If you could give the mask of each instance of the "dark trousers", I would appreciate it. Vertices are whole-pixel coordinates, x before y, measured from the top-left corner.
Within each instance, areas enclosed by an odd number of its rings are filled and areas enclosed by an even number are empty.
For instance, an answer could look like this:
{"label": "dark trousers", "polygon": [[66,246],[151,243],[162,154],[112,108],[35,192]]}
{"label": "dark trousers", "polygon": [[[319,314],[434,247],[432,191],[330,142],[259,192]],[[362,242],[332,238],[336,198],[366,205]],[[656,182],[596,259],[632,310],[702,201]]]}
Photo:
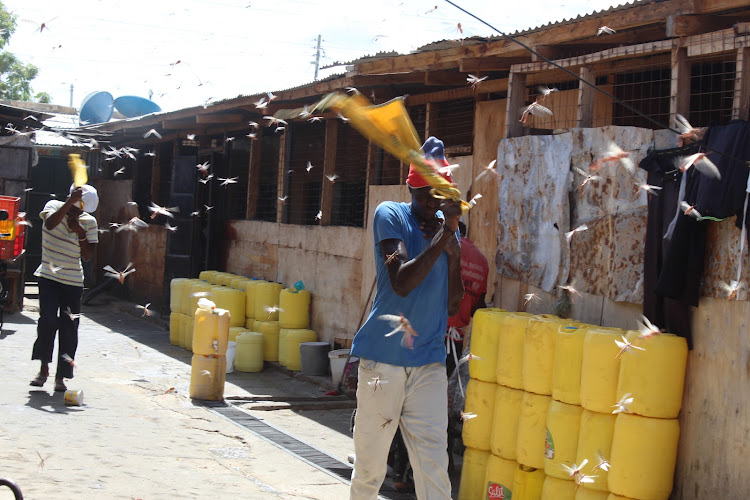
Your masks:
{"label": "dark trousers", "polygon": [[54,347],[55,335],[59,331],[57,368],[56,377],[73,378],[73,367],[61,357],[65,353],[74,360],[78,342],[78,319],[72,320],[68,313],[76,314],[80,313],[83,288],[64,284],[44,278],[39,278],[39,293],[40,315],[37,328],[37,339],[34,344],[32,352],[32,360],[39,360],[45,363],[51,363]]}

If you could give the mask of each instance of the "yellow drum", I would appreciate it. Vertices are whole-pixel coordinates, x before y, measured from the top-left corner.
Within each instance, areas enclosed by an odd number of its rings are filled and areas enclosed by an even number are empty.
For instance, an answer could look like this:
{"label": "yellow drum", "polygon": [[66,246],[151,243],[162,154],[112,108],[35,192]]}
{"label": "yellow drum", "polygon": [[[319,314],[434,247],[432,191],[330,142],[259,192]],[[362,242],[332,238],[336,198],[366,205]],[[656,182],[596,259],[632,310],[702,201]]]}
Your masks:
{"label": "yellow drum", "polygon": [[548,475],[545,479],[542,490],[541,496],[541,500],[575,500],[576,490],[576,483],[572,480],[565,480],[554,477]]}
{"label": "yellow drum", "polygon": [[464,412],[477,415],[463,422],[462,438],[465,445],[472,448],[483,450],[489,450],[494,419],[494,409],[497,384],[474,379],[470,379],[467,386]]}
{"label": "yellow drum", "polygon": [[519,464],[514,477],[514,482],[512,490],[512,500],[540,500],[544,482],[546,477],[543,470],[534,468]]}
{"label": "yellow drum", "polygon": [[191,281],[190,279],[184,278],[176,278],[171,280],[170,285],[170,312],[186,313],[182,308],[186,288]]}
{"label": "yellow drum", "polygon": [[249,331],[254,331],[251,329],[247,329],[247,328],[243,326],[244,327],[230,327],[229,330],[228,337],[228,341],[232,341],[235,342],[236,340],[237,335]]}
{"label": "yellow drum", "polygon": [[245,310],[246,300],[245,291],[227,287],[213,287],[213,300],[218,308],[227,309],[230,314],[230,326],[236,327],[245,325]]}
{"label": "yellow drum", "polygon": [[677,418],[681,407],[688,351],[686,339],[670,334],[662,334],[651,338],[638,340],[636,344],[646,350],[622,356],[616,397],[618,401],[627,393],[632,393],[633,403],[629,405],[629,411],[643,416],[661,418]]}
{"label": "yellow drum", "polygon": [[502,323],[502,317],[508,313],[499,309],[484,308],[476,311],[473,317],[471,340],[471,353],[479,357],[469,361],[469,372],[471,378],[496,384],[496,370],[498,350],[498,339],[501,333]]}
{"label": "yellow drum", "polygon": [[536,315],[529,321],[524,339],[522,370],[522,380],[524,391],[551,396],[552,388],[552,377],[554,364],[556,335],[561,325],[561,319],[550,315]]}
{"label": "yellow drum", "polygon": [[522,400],[518,431],[518,439],[516,452],[518,464],[537,469],[544,469],[544,458],[547,414],[551,398],[547,396],[524,392]]}
{"label": "yellow drum", "polygon": [[483,494],[482,499],[510,499],[511,497],[515,472],[518,465],[515,461],[506,459],[490,454],[487,463],[486,473],[484,483],[486,490]]}
{"label": "yellow drum", "polygon": [[526,334],[526,329],[531,316],[520,313],[508,313],[503,316],[502,323],[502,328],[497,340],[498,344],[496,374],[497,383],[516,389],[523,389],[522,372],[524,339]]}
{"label": "yellow drum", "polygon": [[603,413],[611,413],[613,406],[618,400],[616,396],[620,365],[620,360],[617,356],[620,349],[614,341],[620,340],[625,331],[614,328],[598,328],[588,328],[584,341],[583,356],[581,375],[581,403],[584,408]]}
{"label": "yellow drum", "polygon": [[467,447],[464,453],[458,497],[459,500],[476,500],[484,497],[484,481],[486,474],[488,460],[490,455],[489,451],[475,449]]}
{"label": "yellow drum", "polygon": [[675,419],[661,419],[621,413],[617,415],[612,446],[611,468],[608,479],[608,486],[611,493],[643,500],[667,500],[671,493],[676,462],[679,433],[679,422]]}
{"label": "yellow drum", "polygon": [[305,329],[310,328],[310,303],[311,299],[310,292],[305,289],[298,291],[295,288],[281,289],[279,300],[280,305],[279,318],[279,323],[282,328]]}
{"label": "yellow drum", "polygon": [[266,321],[279,321],[279,313],[278,311],[282,286],[280,283],[266,282],[259,282],[255,287],[255,319]]}
{"label": "yellow drum", "polygon": [[280,335],[280,327],[279,322],[273,321],[264,322],[264,321],[253,320],[254,322],[253,330],[264,335],[264,361],[279,361]]}
{"label": "yellow drum", "polygon": [[228,310],[218,308],[212,309],[197,308],[195,313],[193,334],[192,339],[192,350],[194,354],[205,355],[212,355],[225,356],[227,347],[230,319]]}
{"label": "yellow drum", "polygon": [[317,335],[314,331],[306,329],[284,329],[288,331],[285,337],[286,347],[286,367],[291,370],[296,371],[301,371],[301,361],[300,344],[304,342],[313,342],[317,341]]}
{"label": "yellow drum", "polygon": [[181,318],[182,314],[178,312],[171,312],[170,315],[169,329],[169,333],[170,343],[173,345],[179,345],[180,337],[180,332]]}
{"label": "yellow drum", "polygon": [[611,457],[612,442],[614,434],[616,415],[609,413],[599,413],[584,409],[581,415],[578,446],[575,463],[580,464],[585,459],[589,461],[582,470],[583,474],[596,476],[593,483],[587,483],[586,488],[591,490],[608,491],[608,472],[598,467],[599,463],[598,454],[602,455],[605,460],[609,461]]}
{"label": "yellow drum", "polygon": [[518,428],[521,410],[521,406],[523,395],[523,391],[506,387],[501,385],[497,385],[495,396],[495,401],[493,423],[491,438],[491,445],[490,450],[493,454],[508,460],[516,460],[516,450],[518,439]]}
{"label": "yellow drum", "polygon": [[192,359],[190,389],[190,397],[195,399],[217,401],[223,400],[224,387],[226,375],[226,356],[212,356],[194,355]]}
{"label": "yellow drum", "polygon": [[579,431],[583,409],[579,406],[566,404],[552,399],[549,405],[547,417],[547,428],[545,445],[544,464],[545,473],[549,476],[566,480],[570,479],[569,474],[561,465],[569,465],[575,463],[579,440]]}
{"label": "yellow drum", "polygon": [[583,358],[583,346],[587,327],[562,326],[556,334],[555,357],[553,369],[553,376],[552,397],[567,404],[580,405],[581,370]]}
{"label": "yellow drum", "polygon": [[263,368],[263,348],[264,340],[263,335],[257,332],[245,332],[236,337],[237,346],[235,356],[235,369],[244,372],[260,372]]}

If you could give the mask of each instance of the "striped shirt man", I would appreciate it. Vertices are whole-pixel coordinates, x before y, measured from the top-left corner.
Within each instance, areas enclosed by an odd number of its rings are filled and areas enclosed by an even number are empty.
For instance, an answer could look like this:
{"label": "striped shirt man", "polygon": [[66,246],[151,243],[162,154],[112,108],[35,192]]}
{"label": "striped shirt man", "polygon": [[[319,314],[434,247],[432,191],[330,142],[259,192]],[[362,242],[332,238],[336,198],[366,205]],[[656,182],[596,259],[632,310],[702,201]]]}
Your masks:
{"label": "striped shirt man", "polygon": [[[83,287],[83,271],[81,263],[81,252],[77,233],[69,229],[67,218],[63,218],[61,222],[51,230],[43,223],[42,252],[42,260],[34,275],[45,278],[67,285]],[[87,212],[83,212],[78,219],[80,225],[86,232],[86,238],[90,244],[98,243],[98,227],[96,219]],[[40,213],[41,220],[46,221],[47,217],[60,209],[63,205],[64,201],[50,200]]]}

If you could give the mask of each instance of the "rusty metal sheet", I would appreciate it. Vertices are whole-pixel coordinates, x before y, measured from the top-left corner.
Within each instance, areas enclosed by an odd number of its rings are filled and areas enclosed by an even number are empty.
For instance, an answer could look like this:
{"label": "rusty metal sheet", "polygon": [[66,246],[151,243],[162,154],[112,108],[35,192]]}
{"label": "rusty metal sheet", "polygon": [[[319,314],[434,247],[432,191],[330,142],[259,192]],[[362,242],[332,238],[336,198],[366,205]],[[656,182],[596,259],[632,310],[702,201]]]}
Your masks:
{"label": "rusty metal sheet", "polygon": [[571,133],[552,136],[530,136],[511,138],[500,141],[498,149],[498,200],[499,220],[497,264],[498,273],[541,288],[550,293],[556,285],[567,280],[567,259],[563,233],[569,226],[568,180],[573,146]]}
{"label": "rusty metal sheet", "polygon": [[618,302],[643,303],[643,282],[645,239],[647,223],[647,211],[644,207],[625,214],[619,214],[613,217],[611,245],[611,258],[609,272],[609,283],[607,297]]}
{"label": "rusty metal sheet", "polygon": [[634,173],[629,172],[626,168],[613,162],[608,164],[592,174],[600,176],[600,179],[591,181],[582,189],[577,189],[583,179],[581,175],[573,174],[573,188],[576,192],[572,223],[574,227],[588,221],[612,214],[627,212],[647,205],[646,193],[642,191],[638,194],[638,184],[645,183],[646,173],[636,167],[640,162],[647,154],[649,148],[653,147],[654,135],[653,130],[633,127],[606,126],[598,128],[575,129],[573,133],[573,152],[571,158],[571,171],[574,166],[587,173],[592,162],[600,157],[604,150],[612,143],[629,153],[636,168]]}
{"label": "rusty metal sheet", "polygon": [[578,291],[600,296],[608,295],[613,244],[613,216],[607,216],[587,222],[587,230],[574,233],[570,240],[570,284]]}
{"label": "rusty metal sheet", "polygon": [[[733,280],[737,280],[737,271],[740,261],[740,254],[741,232],[735,225],[736,218],[733,217],[722,222],[704,222],[708,224],[704,270],[704,280],[699,295],[724,299],[728,297],[727,291],[722,287],[722,283],[728,284]],[[742,274],[739,281],[743,284],[736,295],[738,300],[748,300],[748,285],[750,281],[750,265],[747,258],[748,246],[746,242],[742,258],[743,264]]]}

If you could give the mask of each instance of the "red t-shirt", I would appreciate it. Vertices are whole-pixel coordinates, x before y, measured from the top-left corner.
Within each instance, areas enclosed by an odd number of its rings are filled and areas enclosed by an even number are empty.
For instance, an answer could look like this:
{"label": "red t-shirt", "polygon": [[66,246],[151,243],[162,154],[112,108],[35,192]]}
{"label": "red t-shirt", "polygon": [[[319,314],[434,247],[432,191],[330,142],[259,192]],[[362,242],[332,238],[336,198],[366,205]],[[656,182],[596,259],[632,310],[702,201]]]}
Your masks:
{"label": "red t-shirt", "polygon": [[448,327],[453,326],[459,328],[468,325],[471,320],[471,314],[474,307],[479,300],[482,294],[486,293],[487,289],[487,282],[489,270],[488,261],[472,242],[468,239],[462,236],[461,239],[461,275],[465,293],[460,305],[459,312],[454,316],[448,318]]}

